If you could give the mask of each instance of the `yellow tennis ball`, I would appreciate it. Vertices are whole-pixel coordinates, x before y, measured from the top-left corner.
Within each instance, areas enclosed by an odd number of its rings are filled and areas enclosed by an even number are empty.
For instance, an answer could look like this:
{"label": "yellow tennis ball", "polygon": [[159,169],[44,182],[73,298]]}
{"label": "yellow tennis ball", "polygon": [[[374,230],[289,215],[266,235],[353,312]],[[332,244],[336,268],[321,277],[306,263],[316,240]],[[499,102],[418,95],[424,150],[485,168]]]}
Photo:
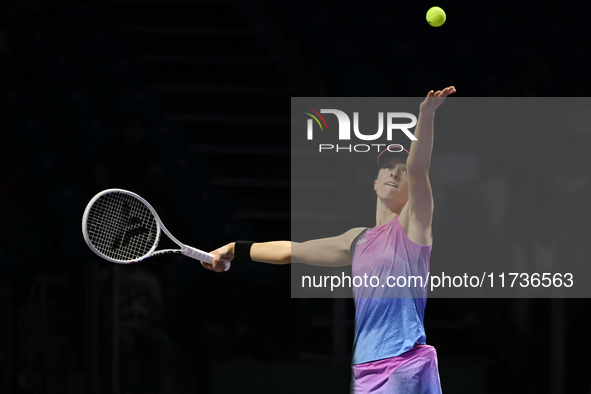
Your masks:
{"label": "yellow tennis ball", "polygon": [[439,7],[431,7],[428,11],[426,17],[427,20],[430,25],[434,27],[438,27],[444,24],[446,20],[446,15],[443,9]]}

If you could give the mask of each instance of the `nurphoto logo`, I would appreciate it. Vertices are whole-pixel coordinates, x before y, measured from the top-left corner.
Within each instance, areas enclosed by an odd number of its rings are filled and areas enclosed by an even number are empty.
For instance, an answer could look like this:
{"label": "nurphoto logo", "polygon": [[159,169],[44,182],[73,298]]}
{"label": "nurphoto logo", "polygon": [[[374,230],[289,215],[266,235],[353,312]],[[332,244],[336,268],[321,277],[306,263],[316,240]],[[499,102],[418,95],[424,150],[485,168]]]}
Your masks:
{"label": "nurphoto logo", "polygon": [[[378,130],[372,134],[365,134],[360,131],[359,126],[359,112],[353,112],[353,133],[356,138],[362,141],[374,141],[380,139],[386,129],[386,137],[389,142],[393,140],[393,130],[400,130],[411,140],[417,140],[409,130],[417,125],[417,117],[411,113],[401,112],[387,112],[384,117],[384,112],[378,112]],[[319,111],[306,107],[302,107],[307,110],[304,114],[308,115],[307,124],[307,140],[314,140],[314,122],[318,125],[317,129],[321,132],[328,132],[329,128],[325,118],[322,114],[331,114],[335,115],[338,122],[338,141],[351,141],[351,122],[349,116],[343,111],[336,109],[321,109]],[[341,151],[354,152],[368,152],[375,146],[378,153],[386,146],[394,152],[402,150],[400,144],[363,144],[349,145],[319,144],[319,152],[328,151],[333,150],[337,152]],[[406,119],[411,121],[406,123],[399,123],[399,119]]]}

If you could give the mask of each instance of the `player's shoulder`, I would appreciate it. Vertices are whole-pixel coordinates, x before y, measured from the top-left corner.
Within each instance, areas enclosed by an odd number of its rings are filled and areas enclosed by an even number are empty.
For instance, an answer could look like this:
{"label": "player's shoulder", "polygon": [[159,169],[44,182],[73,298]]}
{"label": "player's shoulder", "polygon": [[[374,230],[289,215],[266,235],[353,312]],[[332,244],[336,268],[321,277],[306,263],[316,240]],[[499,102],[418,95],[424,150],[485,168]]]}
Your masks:
{"label": "player's shoulder", "polygon": [[360,235],[363,231],[367,229],[367,227],[358,227],[349,230],[342,235],[343,240],[346,244],[348,248],[350,248],[352,243],[356,237]]}

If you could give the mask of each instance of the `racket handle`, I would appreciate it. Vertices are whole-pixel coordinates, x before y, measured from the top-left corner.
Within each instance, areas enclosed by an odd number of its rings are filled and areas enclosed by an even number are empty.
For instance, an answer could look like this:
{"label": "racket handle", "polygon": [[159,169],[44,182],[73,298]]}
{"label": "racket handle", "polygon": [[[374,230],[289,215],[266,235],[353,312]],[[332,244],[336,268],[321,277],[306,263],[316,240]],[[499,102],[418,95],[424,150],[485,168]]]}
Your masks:
{"label": "racket handle", "polygon": [[[212,254],[208,253],[192,247],[184,245],[186,246],[182,249],[182,253],[187,256],[204,262],[211,265],[214,257]],[[225,271],[229,270],[231,266],[231,262],[225,259],[221,259],[223,260],[225,265]]]}

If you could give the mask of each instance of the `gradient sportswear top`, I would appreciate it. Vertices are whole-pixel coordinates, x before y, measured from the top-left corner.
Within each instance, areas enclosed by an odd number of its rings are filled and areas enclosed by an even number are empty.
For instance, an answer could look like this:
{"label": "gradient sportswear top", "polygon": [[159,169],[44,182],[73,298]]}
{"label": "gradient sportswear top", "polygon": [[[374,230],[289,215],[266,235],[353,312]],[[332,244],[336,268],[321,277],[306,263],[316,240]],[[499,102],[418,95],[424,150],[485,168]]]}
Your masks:
{"label": "gradient sportswear top", "polygon": [[[388,223],[369,229],[356,243],[352,258],[353,290],[355,301],[355,333],[352,365],[374,361],[397,356],[413,348],[416,343],[425,345],[426,337],[423,324],[427,293],[427,285],[421,286],[420,280],[426,281],[429,270],[429,262],[432,245],[424,246],[412,242],[405,233],[396,217]],[[362,286],[356,287],[365,278]],[[400,286],[391,286],[397,282]]]}

